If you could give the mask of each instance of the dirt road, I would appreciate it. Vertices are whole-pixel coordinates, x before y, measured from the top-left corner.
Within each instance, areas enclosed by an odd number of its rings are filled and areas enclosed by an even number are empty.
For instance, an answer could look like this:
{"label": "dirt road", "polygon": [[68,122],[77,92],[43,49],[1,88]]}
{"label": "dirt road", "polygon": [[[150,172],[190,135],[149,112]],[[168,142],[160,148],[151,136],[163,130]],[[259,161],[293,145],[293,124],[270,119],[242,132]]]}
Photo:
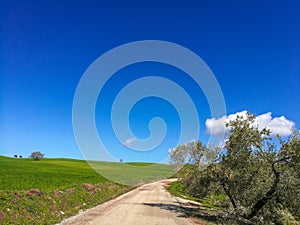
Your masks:
{"label": "dirt road", "polygon": [[165,180],[156,182],[144,185],[119,197],[82,213],[74,217],[69,218],[61,222],[59,225],[80,225],[84,224],[95,225],[177,225],[175,224],[184,225],[190,225],[195,224],[192,220],[186,217],[183,210],[183,205],[187,206],[185,201],[179,198],[173,197],[166,191],[164,187],[170,180]]}

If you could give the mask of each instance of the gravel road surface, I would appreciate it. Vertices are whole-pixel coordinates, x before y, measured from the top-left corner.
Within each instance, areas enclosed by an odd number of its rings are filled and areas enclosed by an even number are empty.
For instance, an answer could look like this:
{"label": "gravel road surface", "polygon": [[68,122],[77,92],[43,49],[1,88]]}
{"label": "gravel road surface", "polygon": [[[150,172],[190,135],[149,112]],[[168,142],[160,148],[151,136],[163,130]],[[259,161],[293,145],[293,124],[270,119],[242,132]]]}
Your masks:
{"label": "gravel road surface", "polygon": [[188,203],[183,199],[171,196],[165,188],[165,186],[173,180],[164,180],[144,185],[117,198],[81,213],[73,217],[64,220],[58,225],[188,225],[197,224],[191,219],[186,217],[184,213],[183,204],[186,208]]}

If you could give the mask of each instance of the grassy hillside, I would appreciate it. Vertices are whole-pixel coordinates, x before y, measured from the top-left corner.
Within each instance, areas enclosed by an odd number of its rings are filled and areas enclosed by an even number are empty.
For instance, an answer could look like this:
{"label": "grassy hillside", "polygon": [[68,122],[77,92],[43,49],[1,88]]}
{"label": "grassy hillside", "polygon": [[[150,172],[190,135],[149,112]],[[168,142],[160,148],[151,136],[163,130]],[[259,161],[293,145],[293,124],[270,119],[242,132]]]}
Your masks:
{"label": "grassy hillside", "polygon": [[174,173],[170,165],[162,164],[141,163],[137,162],[129,163],[123,163],[101,162],[89,162],[95,170],[105,177],[119,183],[121,183],[133,186],[161,179],[170,177]]}
{"label": "grassy hillside", "polygon": [[117,196],[131,189],[131,187],[115,183],[108,180],[93,170],[86,162],[81,160],[61,159],[43,159],[39,161],[35,161],[31,159],[23,159],[9,158],[0,156],[0,224],[52,224],[60,221],[65,218],[76,214],[80,211],[94,206]]}
{"label": "grassy hillside", "polygon": [[[63,219],[76,214],[80,211],[92,207],[117,196],[132,189],[132,187],[110,181],[106,178],[114,178],[114,181],[136,184],[150,181],[169,176],[171,172],[169,165],[161,165],[145,163],[128,163],[96,162],[87,162],[82,160],[62,159],[43,159],[39,161],[35,161],[31,159],[23,159],[11,158],[0,156],[0,224],[53,224]],[[95,168],[99,173],[95,172]],[[89,166],[92,165],[94,169]]]}
{"label": "grassy hillside", "polygon": [[103,177],[93,170],[86,162],[81,160],[59,159],[43,159],[39,161],[35,161],[31,159],[21,159],[9,158],[0,156],[0,174],[1,178],[0,183],[0,190],[26,190],[34,188],[46,191],[47,190],[64,189],[74,184],[88,183],[93,184],[99,183],[107,181],[107,179]]}
{"label": "grassy hillside", "polygon": [[110,179],[122,183],[133,185],[139,184],[162,178],[168,177],[173,174],[170,166],[161,164],[141,163],[137,162],[133,163],[96,162],[90,162],[94,169],[91,168],[87,162],[83,160],[61,159],[43,159],[39,161],[35,161],[31,159],[23,159],[11,158],[0,156],[0,174],[1,178],[0,183],[0,190],[26,190],[36,188],[43,190],[63,189],[75,184],[87,183],[94,184],[104,182]]}

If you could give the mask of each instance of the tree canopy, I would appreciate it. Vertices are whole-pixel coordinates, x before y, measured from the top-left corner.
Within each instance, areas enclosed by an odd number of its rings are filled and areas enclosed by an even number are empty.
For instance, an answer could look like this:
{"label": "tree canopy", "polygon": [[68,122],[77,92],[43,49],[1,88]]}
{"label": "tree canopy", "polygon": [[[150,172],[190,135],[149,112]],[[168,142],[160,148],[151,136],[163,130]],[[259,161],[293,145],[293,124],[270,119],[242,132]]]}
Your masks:
{"label": "tree canopy", "polygon": [[269,130],[265,129],[260,130],[255,125],[255,115],[249,113],[246,118],[238,117],[227,124],[228,132],[224,146],[218,148],[204,145],[200,142],[193,142],[182,145],[170,151],[171,162],[178,168],[181,166],[179,173],[179,177],[184,184],[187,192],[192,196],[199,197],[204,197],[211,193],[222,193],[226,194],[229,205],[228,209],[230,214],[234,216],[250,223],[261,224],[269,223],[280,224],[293,223],[300,220],[300,142],[299,131],[295,130],[292,135],[286,138],[278,137],[274,138]]}
{"label": "tree canopy", "polygon": [[34,151],[36,152],[32,152],[30,156],[32,158],[35,160],[39,160],[43,158],[45,154],[44,154],[39,151]]}

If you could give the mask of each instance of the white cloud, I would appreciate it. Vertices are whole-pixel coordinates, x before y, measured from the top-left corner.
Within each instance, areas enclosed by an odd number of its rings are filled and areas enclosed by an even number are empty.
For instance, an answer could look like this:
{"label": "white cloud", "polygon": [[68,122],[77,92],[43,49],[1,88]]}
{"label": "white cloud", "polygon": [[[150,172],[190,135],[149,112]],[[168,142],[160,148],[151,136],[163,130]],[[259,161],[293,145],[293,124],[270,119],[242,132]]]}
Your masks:
{"label": "white cloud", "polygon": [[[292,132],[293,127],[294,128],[295,124],[294,122],[287,119],[284,116],[272,118],[272,114],[273,113],[270,112],[263,114],[257,116],[255,120],[254,126],[256,126],[260,129],[263,129],[265,127],[270,130],[272,135],[289,136]],[[243,112],[238,112],[234,114],[231,114],[227,116],[224,116],[220,118],[215,118],[207,119],[205,123],[208,133],[216,135],[221,134],[227,131],[225,124],[232,120],[236,119],[237,115],[238,116],[246,118],[247,116],[247,111],[241,111]]]}
{"label": "white cloud", "polygon": [[137,138],[129,138],[131,139],[127,139],[124,143],[125,146],[130,147],[132,144],[136,139]]}

